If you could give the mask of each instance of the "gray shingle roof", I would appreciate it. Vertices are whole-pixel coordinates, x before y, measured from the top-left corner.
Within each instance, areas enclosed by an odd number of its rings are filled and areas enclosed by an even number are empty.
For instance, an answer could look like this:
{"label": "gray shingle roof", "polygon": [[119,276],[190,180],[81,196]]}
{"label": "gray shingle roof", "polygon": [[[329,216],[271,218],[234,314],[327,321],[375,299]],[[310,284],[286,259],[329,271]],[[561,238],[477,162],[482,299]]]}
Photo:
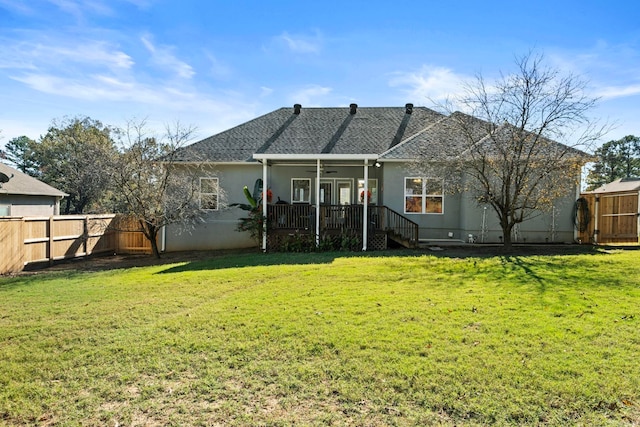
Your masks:
{"label": "gray shingle roof", "polygon": [[4,164],[0,163],[0,172],[12,178],[8,182],[0,184],[0,194],[24,195],[41,196],[65,197],[67,194],[52,187],[47,184],[17,170]]}
{"label": "gray shingle roof", "polygon": [[180,151],[178,157],[179,161],[192,161],[233,162],[252,161],[253,153],[270,154],[380,154],[441,119],[443,115],[424,107],[414,107],[411,114],[407,114],[405,107],[358,107],[356,114],[350,114],[349,108],[302,108],[299,114],[294,114],[293,108],[282,108],[188,146]]}
{"label": "gray shingle roof", "polygon": [[457,111],[448,116],[441,115],[440,119],[413,136],[407,139],[400,144],[381,155],[381,159],[413,159],[418,158],[440,160],[457,156],[468,147],[469,139],[462,131],[459,122],[464,121],[466,125],[464,128],[471,132],[473,140],[479,140],[486,135],[488,123]]}
{"label": "gray shingle roof", "polygon": [[[490,123],[460,112],[455,112],[448,116],[424,107],[412,107],[409,114],[408,105],[404,107],[370,107],[358,108],[355,114],[350,114],[350,108],[301,108],[296,115],[295,108],[282,108],[218,134],[202,140],[180,150],[177,157],[178,161],[191,162],[245,162],[254,161],[253,154],[292,155],[316,155],[320,154],[353,155],[375,155],[384,160],[408,160],[417,158],[439,160],[460,156],[469,148],[469,141],[474,141],[478,144],[488,143],[482,139],[495,130]],[[562,147],[566,151],[567,147],[552,141],[543,140],[549,142],[548,147]]]}

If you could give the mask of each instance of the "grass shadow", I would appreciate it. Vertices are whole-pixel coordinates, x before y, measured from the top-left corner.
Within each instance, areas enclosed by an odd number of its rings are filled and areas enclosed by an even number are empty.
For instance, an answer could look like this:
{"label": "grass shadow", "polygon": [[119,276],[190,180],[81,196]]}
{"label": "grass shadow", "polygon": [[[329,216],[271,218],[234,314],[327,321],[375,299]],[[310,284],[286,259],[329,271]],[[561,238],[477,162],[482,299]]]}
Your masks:
{"label": "grass shadow", "polygon": [[316,254],[300,253],[278,253],[274,254],[252,253],[251,254],[229,255],[217,257],[205,260],[191,261],[178,265],[174,265],[155,274],[164,274],[179,273],[191,271],[220,270],[220,269],[252,267],[263,266],[286,265],[323,264],[329,264],[341,254],[333,253],[320,253]]}

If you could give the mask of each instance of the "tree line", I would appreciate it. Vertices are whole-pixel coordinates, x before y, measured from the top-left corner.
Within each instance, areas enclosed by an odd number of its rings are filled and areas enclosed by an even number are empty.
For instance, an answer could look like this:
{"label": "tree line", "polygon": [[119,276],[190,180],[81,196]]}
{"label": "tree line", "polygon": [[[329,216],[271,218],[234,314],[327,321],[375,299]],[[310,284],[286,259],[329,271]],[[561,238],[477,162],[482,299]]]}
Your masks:
{"label": "tree line", "polygon": [[178,123],[165,126],[164,132],[158,134],[150,129],[145,120],[130,120],[124,129],[110,126],[86,116],[54,120],[45,135],[36,140],[23,135],[7,142],[4,152],[0,152],[0,157],[11,163],[19,170],[68,194],[62,201],[61,214],[120,213],[131,215],[138,222],[140,230],[151,243],[154,255],[160,256],[157,239],[160,228],[170,224],[178,224],[187,227],[200,220],[201,211],[198,205],[199,177],[198,172],[188,164],[177,167],[176,158],[179,149],[187,144],[194,136],[195,128]]}

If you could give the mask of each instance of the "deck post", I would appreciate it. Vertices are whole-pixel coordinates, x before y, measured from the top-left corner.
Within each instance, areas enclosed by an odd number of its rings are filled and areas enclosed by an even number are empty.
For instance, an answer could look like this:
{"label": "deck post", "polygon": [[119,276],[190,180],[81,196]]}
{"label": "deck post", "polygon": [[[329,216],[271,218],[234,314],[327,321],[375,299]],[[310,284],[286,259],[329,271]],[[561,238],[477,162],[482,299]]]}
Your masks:
{"label": "deck post", "polygon": [[368,160],[364,159],[364,182],[363,205],[363,219],[362,223],[363,229],[363,238],[362,251],[367,251],[368,229],[368,193]]}
{"label": "deck post", "polygon": [[263,175],[262,182],[263,180],[262,199],[262,215],[264,220],[263,223],[262,244],[262,248],[263,252],[267,252],[267,222],[266,218],[268,217],[267,202],[267,196],[266,198],[268,187],[267,177],[268,167],[268,160],[264,158],[263,165]]}

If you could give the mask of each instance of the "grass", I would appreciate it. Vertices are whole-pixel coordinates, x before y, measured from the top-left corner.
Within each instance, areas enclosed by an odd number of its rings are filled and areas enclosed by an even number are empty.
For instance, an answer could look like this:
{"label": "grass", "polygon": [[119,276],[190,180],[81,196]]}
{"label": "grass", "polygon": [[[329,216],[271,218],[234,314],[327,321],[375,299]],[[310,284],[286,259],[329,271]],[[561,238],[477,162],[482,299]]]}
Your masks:
{"label": "grass", "polygon": [[403,252],[371,256],[336,254],[284,254],[224,256],[205,261],[97,272],[59,272],[0,279],[0,425],[368,425],[640,425],[640,265],[637,252],[452,258]]}

